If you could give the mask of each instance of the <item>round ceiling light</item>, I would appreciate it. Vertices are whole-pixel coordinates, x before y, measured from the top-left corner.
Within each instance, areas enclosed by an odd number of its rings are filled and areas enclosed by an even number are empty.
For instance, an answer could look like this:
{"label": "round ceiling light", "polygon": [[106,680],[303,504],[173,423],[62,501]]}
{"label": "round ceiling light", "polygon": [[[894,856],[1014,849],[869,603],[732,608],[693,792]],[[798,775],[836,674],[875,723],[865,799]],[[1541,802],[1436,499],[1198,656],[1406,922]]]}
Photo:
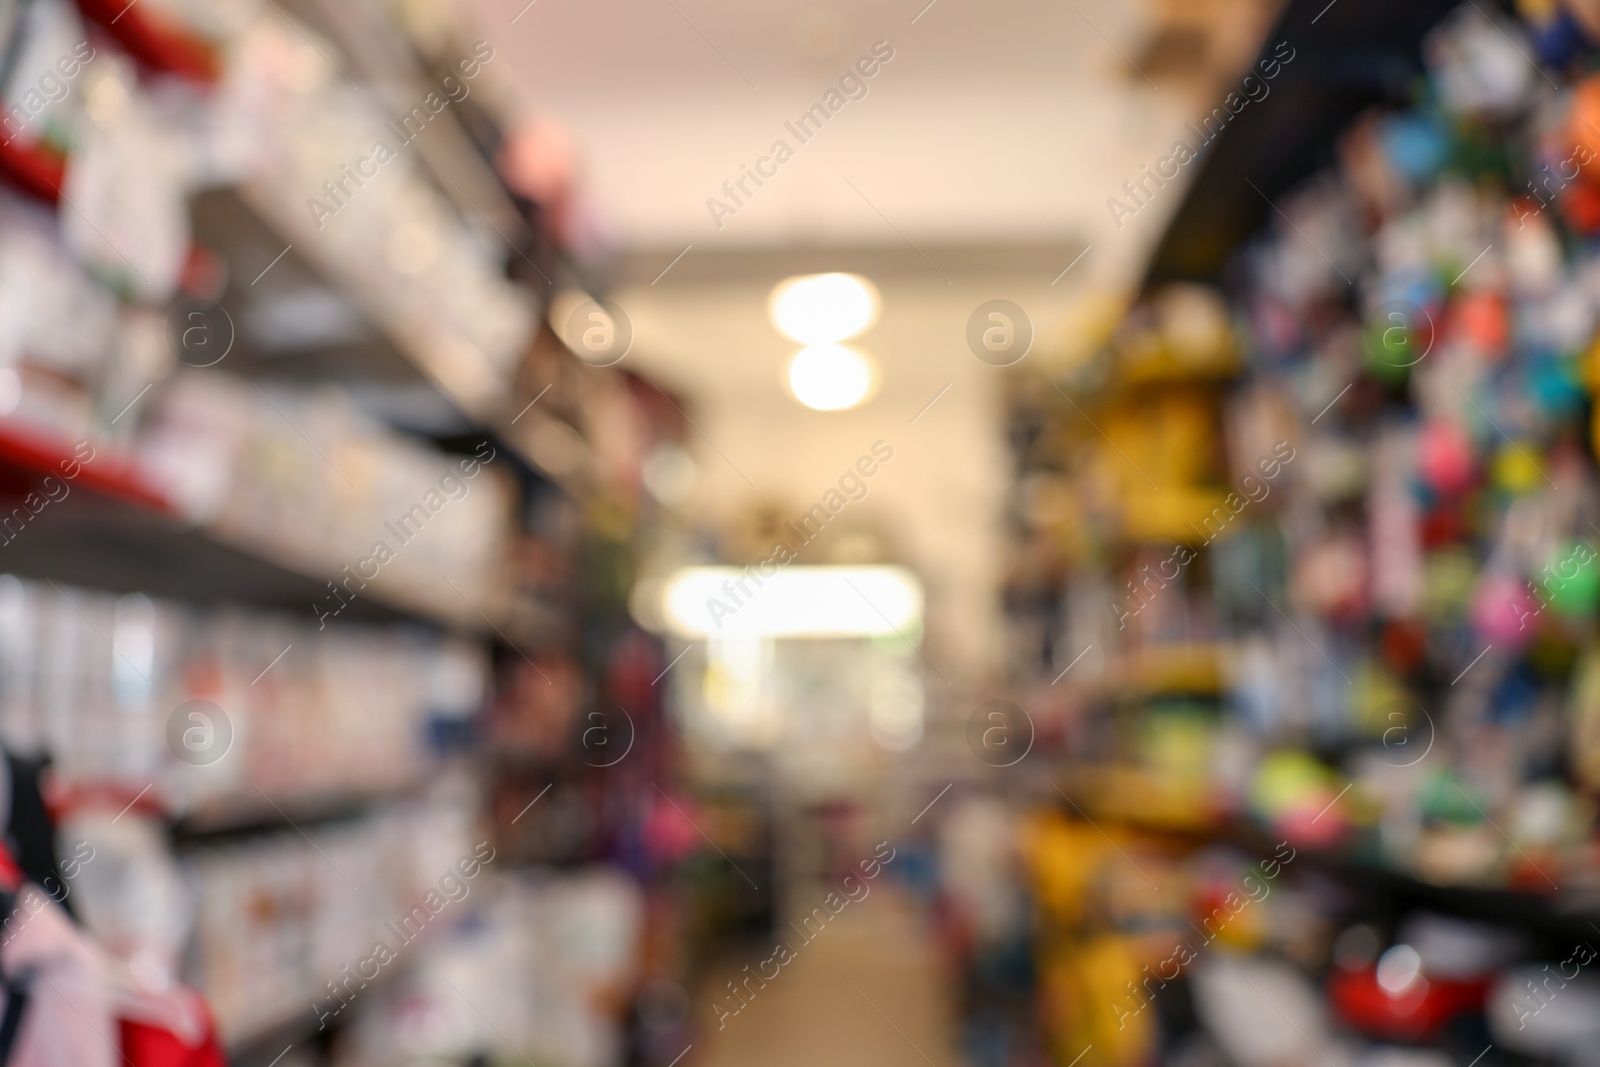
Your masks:
{"label": "round ceiling light", "polygon": [[870,396],[876,384],[876,370],[870,358],[856,349],[837,344],[813,344],[800,349],[791,360],[788,369],[788,384],[795,398],[809,408],[825,411],[842,410],[857,406]]}
{"label": "round ceiling light", "polygon": [[768,309],[772,324],[784,335],[804,345],[836,343],[857,335],[872,325],[879,312],[879,298],[876,290],[868,280],[856,275],[841,272],[793,277],[779,284],[770,295]]}

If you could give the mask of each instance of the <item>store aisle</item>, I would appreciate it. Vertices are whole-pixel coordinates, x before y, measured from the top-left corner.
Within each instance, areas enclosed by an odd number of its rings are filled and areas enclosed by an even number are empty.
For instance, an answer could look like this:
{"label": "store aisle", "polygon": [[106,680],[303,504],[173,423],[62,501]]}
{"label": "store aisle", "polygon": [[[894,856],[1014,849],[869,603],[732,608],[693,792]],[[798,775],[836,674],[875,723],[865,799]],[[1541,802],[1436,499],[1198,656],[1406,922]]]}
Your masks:
{"label": "store aisle", "polygon": [[[736,1017],[726,1019],[724,1029],[708,1028],[706,1044],[696,1051],[697,1067],[797,1067],[870,1065],[879,1067],[959,1067],[960,1062],[934,946],[923,919],[909,898],[882,886],[860,907],[847,908]],[[696,1000],[697,1006],[711,1003],[729,975],[721,974]]]}

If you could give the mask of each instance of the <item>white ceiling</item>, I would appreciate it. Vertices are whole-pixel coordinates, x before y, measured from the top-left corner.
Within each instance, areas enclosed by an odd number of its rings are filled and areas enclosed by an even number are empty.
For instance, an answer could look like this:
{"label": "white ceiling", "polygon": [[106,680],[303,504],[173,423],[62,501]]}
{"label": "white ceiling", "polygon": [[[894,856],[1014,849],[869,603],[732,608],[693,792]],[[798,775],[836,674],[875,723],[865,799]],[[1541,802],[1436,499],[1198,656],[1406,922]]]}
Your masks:
{"label": "white ceiling", "polygon": [[[929,654],[948,675],[978,682],[988,674],[998,633],[995,589],[1005,561],[1001,509],[1009,476],[999,406],[1000,371],[976,360],[963,340],[967,318],[980,302],[1000,296],[1023,305],[1039,329],[1039,350],[1059,341],[1076,300],[1129,284],[1181,192],[1173,185],[1121,230],[1112,223],[1105,200],[1169,149],[1191,105],[1175,85],[1156,90],[1127,64],[1142,38],[1137,6],[1102,0],[934,0],[788,5],[708,0],[596,0],[467,0],[531,106],[568,124],[584,158],[584,183],[626,257],[629,282],[612,294],[635,321],[634,365],[685,392],[701,435],[697,457],[704,476],[697,514],[723,523],[760,501],[803,512],[873,440],[888,439],[898,452],[863,503],[929,582]],[[765,321],[766,292],[785,272],[847,267],[861,248],[876,248],[894,264],[873,276],[885,296],[883,320],[861,340],[885,371],[879,396],[853,413],[810,413],[790,399],[781,381],[790,346]],[[894,57],[815,139],[802,145],[784,129],[879,40],[893,45]],[[781,137],[796,154],[719,229],[705,203]],[[914,425],[909,420],[947,383],[952,387]],[[1087,242],[1092,247],[1066,277],[1050,283]],[[692,248],[657,284],[649,283],[686,245]],[[957,258],[955,248],[988,247],[988,256]]]}
{"label": "white ceiling", "polygon": [[[585,156],[585,183],[624,248],[702,248],[799,243],[1036,239],[1044,235],[1090,240],[1100,249],[1089,271],[1139,261],[1137,229],[1115,229],[1104,201],[1167,150],[1190,105],[1177,87],[1155,90],[1125,60],[1142,38],[1137,6],[1103,0],[934,0],[867,0],[853,5],[737,3],[726,0],[537,0],[511,23],[526,0],[468,0],[532,106],[569,124]],[[868,96],[848,103],[816,138],[802,145],[784,129],[878,41],[887,41],[895,55],[867,84]],[[705,203],[782,137],[797,154],[719,230]]]}

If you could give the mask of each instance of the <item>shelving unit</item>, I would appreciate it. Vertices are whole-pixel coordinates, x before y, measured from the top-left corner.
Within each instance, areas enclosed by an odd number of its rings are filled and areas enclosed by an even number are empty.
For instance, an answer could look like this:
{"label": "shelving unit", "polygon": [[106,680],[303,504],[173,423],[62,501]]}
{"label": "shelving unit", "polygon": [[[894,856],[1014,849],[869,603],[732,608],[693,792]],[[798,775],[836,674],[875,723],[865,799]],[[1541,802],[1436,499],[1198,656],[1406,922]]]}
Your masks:
{"label": "shelving unit", "polygon": [[252,803],[233,803],[195,810],[169,821],[169,829],[176,850],[194,849],[251,838],[266,833],[293,832],[297,827],[311,829],[333,823],[353,821],[380,806],[416,796],[419,791],[411,787],[382,793],[334,791],[296,797],[287,804],[274,804],[269,798]]}
{"label": "shelving unit", "polygon": [[[1424,908],[1466,919],[1512,925],[1544,938],[1577,940],[1594,934],[1590,923],[1600,923],[1600,889],[1521,889],[1431,882],[1385,864],[1375,841],[1358,839],[1335,846],[1295,843],[1295,863],[1301,862],[1393,910]],[[1123,783],[1111,784],[1119,769],[1089,766],[1064,766],[1057,769],[1056,781],[1068,799],[1060,804],[1062,812],[1092,819],[1101,826],[1120,828],[1189,849],[1218,844],[1235,847],[1253,859],[1268,858],[1283,838],[1243,814],[1215,811],[1188,802],[1158,809],[1146,801],[1160,794],[1161,785],[1134,768],[1122,769]]]}
{"label": "shelving unit", "polygon": [[[338,575],[316,576],[284,564],[249,547],[233,544],[184,519],[179,509],[143,476],[137,464],[102,445],[93,461],[82,465],[82,473],[67,483],[66,495],[48,504],[5,544],[4,571],[12,574],[114,592],[137,592],[194,603],[245,603],[299,614],[328,595],[327,582]],[[44,493],[43,479],[59,473],[59,465],[73,457],[72,447],[61,439],[0,421],[0,476],[18,501],[28,492]],[[380,594],[356,599],[342,616],[354,621],[394,623],[404,621],[474,633],[490,631],[490,624],[470,610],[423,602],[386,601]]]}
{"label": "shelving unit", "polygon": [[114,0],[84,0],[79,5],[85,16],[114,38],[131,56],[154,69],[202,84],[217,82],[221,72],[220,58],[211,43],[161,13],[145,10],[135,12]]}
{"label": "shelving unit", "polygon": [[[305,224],[302,209],[265,190],[246,185],[207,191],[197,196],[194,207],[199,242],[217,247],[235,270],[221,306],[235,322],[246,325],[274,316],[279,324],[292,327],[288,313],[272,306],[274,300],[313,293],[332,294],[348,319],[334,328],[344,327],[352,338],[319,345],[316,341],[283,354],[253,354],[248,370],[274,377],[420,383],[431,386],[462,419],[487,429],[506,398],[504,374],[481,353],[462,345],[448,351],[430,341],[424,323],[404,321],[382,307],[369,282],[340,268],[321,252],[315,230]],[[243,275],[247,263],[262,262],[265,273],[246,281]],[[274,246],[285,256],[268,270]]]}
{"label": "shelving unit", "polygon": [[64,175],[64,160],[46,147],[27,145],[14,141],[8,144],[0,141],[0,174],[19,188],[31,194],[53,202],[58,198]]}
{"label": "shelving unit", "polygon": [[[1234,1055],[1201,1032],[1202,983],[1225,980],[1215,959],[1269,961],[1318,1023],[1305,1041],[1350,1040],[1350,1056],[1375,1054],[1393,1034],[1340,1001],[1333,985],[1365,983],[1384,998],[1378,953],[1415,935],[1427,969],[1432,935],[1475,953],[1478,1005],[1447,1032],[1405,1037],[1406,1053],[1484,1064],[1544,1062],[1502,1040],[1483,998],[1522,959],[1561,959],[1600,930],[1592,783],[1572,724],[1590,713],[1580,675],[1594,649],[1594,605],[1528,603],[1546,613],[1528,647],[1495,627],[1491,566],[1506,568],[1509,600],[1534,581],[1548,544],[1590,544],[1582,521],[1594,469],[1592,331],[1553,338],[1535,305],[1592,266],[1593,226],[1571,200],[1553,198],[1519,227],[1511,200],[1565,137],[1571,86],[1593,77],[1593,48],[1558,9],[1449,3],[1287,3],[1262,52],[1285,40],[1297,55],[1208,147],[1151,259],[1129,317],[1100,354],[1051,379],[1019,367],[1012,385],[1014,568],[1006,589],[1013,659],[1010,694],[1033,718],[1041,764],[996,780],[1017,807],[1019,864],[1033,910],[1020,940],[968,944],[973,1031],[1000,1048],[1039,1046],[1058,1064],[1126,1064]],[[1430,324],[1424,356],[1389,364],[1384,297],[1405,298]],[[1555,470],[1571,508],[1508,549],[1500,515],[1545,494]],[[1209,958],[1171,980],[1183,991],[1136,996],[1171,941],[1188,940]],[[1458,481],[1440,478],[1435,438],[1462,426]],[[1406,551],[1423,590],[1399,608],[1393,553]],[[1279,442],[1295,451],[1287,479],[1248,473]],[[1492,84],[1465,43],[1503,50],[1505,81]],[[1475,300],[1504,315],[1497,342],[1468,323]],[[1207,359],[1196,337],[1235,336],[1234,359]],[[1452,593],[1429,567],[1449,550],[1460,560]],[[1527,378],[1549,366],[1569,388],[1537,392]],[[1232,912],[1212,910],[1247,883],[1263,892]],[[1456,192],[1470,208],[1446,224],[1440,203]],[[1537,245],[1550,269],[1535,280],[1523,255]],[[1343,484],[1328,464],[1354,455],[1361,463]],[[1194,924],[1221,915],[1223,949]],[[1008,972],[1025,937],[1033,972]],[[1407,437],[1413,452],[1378,440],[1377,427]],[[1368,960],[1347,946],[1370,935],[1376,946]],[[1214,514],[1228,536],[1192,525]],[[1527,465],[1521,483],[1500,451]],[[1344,607],[1337,589],[1368,591]],[[1120,1026],[1116,1004],[1140,1006]]]}
{"label": "shelving unit", "polygon": [[[1141,288],[1143,305],[1173,283],[1225,284],[1239,250],[1272,221],[1276,201],[1314,173],[1333,164],[1338,139],[1356,119],[1378,105],[1399,106],[1408,103],[1423,67],[1423,39],[1460,4],[1454,0],[1402,7],[1372,3],[1296,2],[1287,4],[1266,40],[1292,42],[1298,53],[1264,99],[1249,106],[1217,136],[1154,251]],[[1081,694],[1112,698],[1159,695],[1214,697],[1239,650],[1236,646],[1202,642],[1153,645],[1109,658],[1094,681],[1080,684]],[[1117,352],[1108,385],[1068,381],[1060,384],[1096,415],[1115,421],[1121,388],[1145,401],[1164,390],[1225,388],[1238,373],[1237,362],[1188,363],[1136,343]],[[1321,862],[1375,875],[1374,891],[1423,892],[1437,902],[1459,892],[1465,902],[1493,898],[1509,905],[1495,910],[1545,923],[1554,913],[1543,895],[1429,884],[1327,852]],[[1187,831],[1224,840],[1252,840],[1252,835],[1239,824],[1209,822],[1198,811]],[[1061,402],[1053,427],[1076,447],[1091,440],[1091,431],[1067,433],[1084,420],[1080,410]],[[1112,526],[1112,557],[1145,538],[1164,535],[1182,543],[1182,531],[1139,530],[1131,534]],[[1076,647],[1064,641],[1037,671],[1047,680],[1073,656]],[[1171,824],[1141,819],[1135,810],[1102,813],[1122,822],[1172,830]],[[1121,456],[1123,488],[1140,489],[1139,477]],[[1097,364],[1081,375],[1084,381],[1102,382],[1105,366]],[[1187,537],[1197,555],[1206,550],[1197,538]],[[1101,454],[1091,461],[1119,466]],[[1213,490],[1219,499],[1227,484],[1220,481]],[[1027,383],[1034,396],[1040,383]]]}
{"label": "shelving unit", "polygon": [[[586,366],[545,324],[551,300],[590,289],[597,270],[560,245],[535,205],[518,201],[496,172],[499,92],[486,76],[430,126],[383,179],[425,206],[419,234],[400,268],[387,244],[361,261],[311,224],[294,183],[264,168],[229,174],[224,150],[204,168],[206,187],[186,188],[190,247],[172,300],[90,275],[58,237],[73,160],[72,126],[0,147],[0,211],[14,209],[60,248],[51,265],[112,310],[103,368],[49,363],[55,352],[21,353],[22,410],[0,418],[0,529],[15,506],[21,532],[0,541],[0,718],[79,748],[57,762],[56,813],[92,837],[110,821],[154,827],[194,896],[180,973],[215,1001],[230,1063],[271,1064],[291,1045],[323,1062],[356,1010],[321,1028],[312,1003],[373,917],[403,914],[439,874],[421,869],[469,829],[499,850],[495,869],[541,863],[545,888],[588,876],[580,865],[626,850],[648,810],[637,792],[663,768],[659,697],[645,685],[666,663],[610,594],[661,510],[641,484],[645,455],[682,434],[673,400],[624,368]],[[318,113],[409,108],[429,89],[454,42],[414,36],[379,5],[285,0],[242,28],[221,12],[197,14],[215,40],[156,11],[86,0],[76,3],[97,51],[117,58],[85,70],[76,92],[116,78],[125,106],[145,107],[147,88],[177,78],[186,108],[204,110],[238,73],[223,64],[286,62],[285,49],[321,68],[338,99]],[[431,565],[383,575],[320,626],[314,610],[349,573],[349,545],[369,543],[479,448],[494,448],[492,474],[457,477],[447,507],[505,500],[488,590],[475,594],[448,565],[473,550],[452,540]],[[150,436],[183,383],[231,383],[237,416],[270,403],[272,427],[248,440],[225,493],[201,507]],[[626,701],[637,719],[637,754],[623,772],[577,765],[578,715],[598,698]],[[237,734],[223,764],[184,767],[164,702],[188,697],[223,704]],[[337,418],[373,478],[351,480],[319,447],[320,429],[298,415],[328,397],[315,419]],[[360,1012],[388,1010],[429,951],[421,944],[363,995]],[[554,747],[508,766],[499,732],[530,719]],[[151,360],[131,386],[112,372],[165,324],[167,361]],[[201,354],[179,339],[191,311],[228,335]],[[415,299],[428,249],[434,261],[468,267]],[[552,827],[566,834],[560,855],[516,854],[516,834],[544,841]],[[647,892],[640,870],[598,906],[629,908]],[[303,526],[240,521],[271,515],[263,500],[295,505]],[[69,399],[55,415],[29,404],[38,382]],[[344,484],[293,497],[295,472]],[[555,785],[538,810],[498,803],[524,787],[530,798]],[[36,636],[63,669],[25,663]],[[255,53],[221,36],[262,32]],[[340,866],[370,864],[360,890]],[[553,958],[536,962],[552,975],[576,965]],[[79,445],[94,456],[64,476]],[[474,816],[461,825],[462,797],[471,794]],[[261,120],[249,107],[218,120]],[[292,124],[275,137],[318,137]],[[67,707],[73,731],[49,719]],[[573,1015],[605,1010],[576,1000]]]}
{"label": "shelving unit", "polygon": [[[1145,294],[1169,282],[1221,283],[1233,254],[1268,223],[1280,196],[1314,173],[1333,164],[1338,138],[1360,114],[1377,105],[1404,104],[1415,81],[1424,74],[1422,44],[1428,32],[1460,5],[1456,0],[1424,0],[1403,4],[1353,3],[1319,4],[1311,0],[1288,0],[1268,35],[1264,58],[1278,41],[1288,41],[1297,53],[1272,82],[1269,95],[1243,109],[1216,137],[1154,250],[1142,281]],[[1487,10],[1505,11],[1509,6],[1490,0],[1479,0]]]}
{"label": "shelving unit", "polygon": [[[216,251],[229,266],[227,285],[216,304],[239,332],[248,335],[251,323],[284,323],[287,315],[328,316],[333,336],[322,342],[285,344],[281,351],[246,336],[227,360],[231,371],[263,379],[306,383],[331,382],[411,393],[406,404],[425,431],[480,432],[514,450],[520,460],[575,498],[588,493],[584,479],[573,472],[580,463],[564,456],[554,464],[544,443],[552,433],[579,442],[583,435],[569,421],[536,406],[546,384],[513,382],[480,353],[430,344],[416,323],[397,320],[385,311],[365,282],[318,254],[316,234],[305,222],[300,209],[261,189],[237,186],[203,191],[193,201],[197,243]],[[576,272],[553,254],[545,266],[569,289],[577,289]],[[535,341],[557,358],[574,362],[544,326],[535,326]],[[528,295],[538,308],[548,301],[553,285]],[[597,376],[606,373],[602,368],[583,368]],[[432,398],[418,404],[417,390]],[[261,273],[246,277],[260,263]]]}

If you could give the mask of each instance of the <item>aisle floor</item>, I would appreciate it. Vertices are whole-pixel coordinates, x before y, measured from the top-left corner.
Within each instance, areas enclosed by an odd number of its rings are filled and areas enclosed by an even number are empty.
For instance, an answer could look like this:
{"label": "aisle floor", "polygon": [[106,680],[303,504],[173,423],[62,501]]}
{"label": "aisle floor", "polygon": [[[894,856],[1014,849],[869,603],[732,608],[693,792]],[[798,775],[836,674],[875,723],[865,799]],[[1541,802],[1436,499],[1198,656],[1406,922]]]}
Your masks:
{"label": "aisle floor", "polygon": [[[797,957],[736,1016],[727,1017],[721,1030],[709,1025],[695,1067],[817,1067],[824,1064],[834,1067],[960,1067],[952,1020],[934,948],[923,919],[910,899],[883,887],[859,904],[848,907],[811,942],[800,947],[797,937],[788,941],[798,948]],[[721,978],[695,1001],[705,1006],[727,995]],[[733,969],[765,958],[753,951],[739,957]]]}

